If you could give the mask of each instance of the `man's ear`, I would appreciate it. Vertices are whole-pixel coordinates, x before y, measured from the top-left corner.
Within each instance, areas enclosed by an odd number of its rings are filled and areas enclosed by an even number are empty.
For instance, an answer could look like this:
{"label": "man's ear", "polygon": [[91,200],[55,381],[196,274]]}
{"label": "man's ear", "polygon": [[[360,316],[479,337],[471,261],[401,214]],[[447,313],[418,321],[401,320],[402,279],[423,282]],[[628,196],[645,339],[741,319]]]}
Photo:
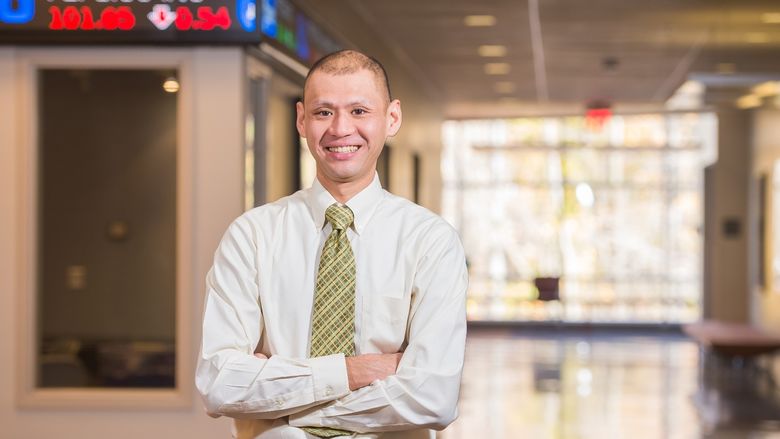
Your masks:
{"label": "man's ear", "polygon": [[303,102],[299,101],[296,104],[296,127],[300,136],[301,137],[305,138],[305,126],[304,121],[305,115]]}
{"label": "man's ear", "polygon": [[401,104],[399,100],[395,99],[389,104],[387,112],[387,136],[391,137],[395,136],[400,129],[402,121],[402,115]]}

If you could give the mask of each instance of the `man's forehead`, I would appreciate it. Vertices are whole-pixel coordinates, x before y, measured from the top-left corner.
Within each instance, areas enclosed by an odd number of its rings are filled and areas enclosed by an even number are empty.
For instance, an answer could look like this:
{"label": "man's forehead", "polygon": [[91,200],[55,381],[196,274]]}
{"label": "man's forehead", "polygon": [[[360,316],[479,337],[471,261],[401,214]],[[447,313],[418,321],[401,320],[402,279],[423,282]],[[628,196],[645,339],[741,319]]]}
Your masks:
{"label": "man's forehead", "polygon": [[312,93],[311,84],[320,79],[334,80],[339,81],[349,86],[355,86],[360,83],[355,81],[355,75],[363,76],[371,79],[371,87],[368,88],[364,87],[359,91],[356,86],[354,96],[337,96],[333,89],[322,87],[318,87],[319,96],[309,96],[317,101],[324,100],[332,100],[336,98],[344,99],[368,101],[372,95],[378,95],[384,100],[389,101],[389,97],[386,92],[383,83],[376,73],[363,67],[352,72],[340,73],[335,73],[319,70],[312,73],[307,79],[304,88],[304,98]]}

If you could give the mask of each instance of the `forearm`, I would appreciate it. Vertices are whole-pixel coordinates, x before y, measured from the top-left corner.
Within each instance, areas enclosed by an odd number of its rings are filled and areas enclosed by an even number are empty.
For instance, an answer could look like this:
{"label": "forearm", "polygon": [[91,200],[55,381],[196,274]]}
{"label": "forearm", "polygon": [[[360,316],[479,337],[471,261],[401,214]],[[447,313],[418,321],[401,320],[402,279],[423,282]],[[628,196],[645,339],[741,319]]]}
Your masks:
{"label": "forearm", "polygon": [[292,359],[275,356],[269,359],[259,358],[252,355],[235,352],[223,353],[209,357],[202,357],[198,367],[196,384],[210,414],[234,417],[245,417],[263,419],[272,419],[286,416],[341,397],[349,393],[345,362],[342,354],[308,359]]}
{"label": "forearm", "polygon": [[405,430],[421,428],[442,429],[451,423],[457,416],[457,403],[460,381],[460,371],[454,370],[447,374],[434,374],[413,369],[399,370],[399,374],[376,381],[369,386],[357,390],[327,405],[310,409],[291,416],[289,421],[291,426],[326,426],[358,432],[376,432]]}
{"label": "forearm", "polygon": [[214,257],[214,264],[207,275],[201,348],[196,373],[196,386],[204,401],[208,412],[215,416],[245,417],[270,419],[282,417],[310,407],[328,402],[349,393],[345,360],[342,354],[309,359],[300,357],[301,351],[282,356],[262,358],[253,355],[266,329],[259,294],[257,250],[258,238],[252,225],[244,216],[231,224],[220,242]]}

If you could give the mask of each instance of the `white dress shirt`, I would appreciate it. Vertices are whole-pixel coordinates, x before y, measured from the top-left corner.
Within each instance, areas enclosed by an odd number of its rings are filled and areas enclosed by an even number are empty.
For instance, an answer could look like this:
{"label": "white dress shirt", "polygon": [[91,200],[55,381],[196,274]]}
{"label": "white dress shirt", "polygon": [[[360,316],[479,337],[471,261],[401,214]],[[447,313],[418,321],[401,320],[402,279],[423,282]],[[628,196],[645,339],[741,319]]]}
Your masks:
{"label": "white dress shirt", "polygon": [[[230,225],[216,252],[213,266],[208,274],[202,345],[195,380],[210,415],[233,417],[235,438],[292,439],[314,438],[298,426],[326,426],[357,432],[356,438],[434,438],[433,429],[442,429],[456,418],[466,334],[465,300],[468,280],[463,249],[455,230],[436,214],[383,190],[376,175],[372,184],[347,202],[354,214],[354,224],[347,232],[356,259],[355,353],[404,353],[395,374],[356,391],[349,391],[345,359],[342,354],[308,358],[313,297],[321,250],[332,228],[325,220],[325,209],[336,201],[317,180],[311,188],[246,212]],[[269,356],[267,360],[254,357],[255,352]]]}

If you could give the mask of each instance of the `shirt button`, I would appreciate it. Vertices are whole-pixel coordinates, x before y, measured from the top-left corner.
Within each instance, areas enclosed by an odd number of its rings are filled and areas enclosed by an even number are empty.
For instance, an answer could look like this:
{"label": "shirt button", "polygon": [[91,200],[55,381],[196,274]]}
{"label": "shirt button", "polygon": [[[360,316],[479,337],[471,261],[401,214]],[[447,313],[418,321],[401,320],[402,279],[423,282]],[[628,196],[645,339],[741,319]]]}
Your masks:
{"label": "shirt button", "polygon": [[331,386],[329,385],[327,385],[325,389],[325,395],[331,395],[333,392],[333,390]]}
{"label": "shirt button", "polygon": [[276,406],[281,408],[284,404],[283,400],[281,399],[276,399],[275,402]]}

